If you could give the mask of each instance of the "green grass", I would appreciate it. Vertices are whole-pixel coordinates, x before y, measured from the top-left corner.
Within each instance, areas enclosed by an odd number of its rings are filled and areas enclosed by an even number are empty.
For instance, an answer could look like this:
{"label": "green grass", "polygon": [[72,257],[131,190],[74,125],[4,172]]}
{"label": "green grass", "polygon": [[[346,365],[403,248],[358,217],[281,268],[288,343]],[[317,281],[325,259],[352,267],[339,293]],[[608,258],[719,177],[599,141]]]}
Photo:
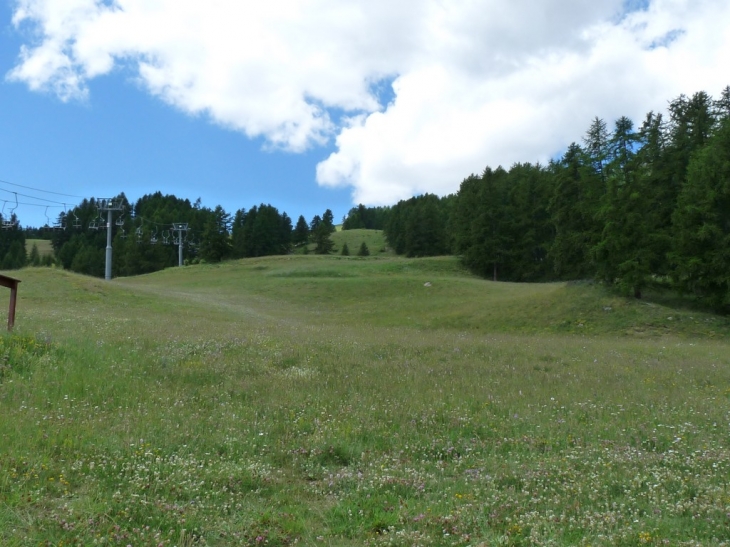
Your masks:
{"label": "green grass", "polygon": [[[351,256],[356,256],[363,241],[367,246],[371,256],[383,256],[394,257],[395,253],[388,246],[384,234],[382,230],[369,230],[365,229],[347,230],[341,230],[341,225],[337,225],[335,231],[331,236],[334,246],[333,255],[340,255],[344,244],[347,243],[349,250]],[[309,252],[313,252],[316,246],[313,242],[306,246]],[[298,253],[303,253],[303,248],[299,248],[294,251]]]}
{"label": "green grass", "polygon": [[347,243],[351,255],[356,255],[363,241],[367,246],[371,255],[394,256],[395,254],[388,246],[382,230],[375,230],[357,229],[351,230],[338,231],[331,235],[336,249],[339,254],[344,244]]}
{"label": "green grass", "polygon": [[50,240],[38,239],[26,239],[26,254],[30,255],[30,253],[34,244],[37,246],[39,253],[40,257],[48,255],[53,255],[54,253],[51,242]]}
{"label": "green grass", "polygon": [[52,269],[25,269],[13,274],[21,279],[15,335],[0,340],[0,545],[296,545],[728,545],[730,458],[730,354],[727,319],[653,301],[623,300],[595,285],[493,283],[469,276],[453,258],[422,259],[292,256],[181,268],[109,282]]}

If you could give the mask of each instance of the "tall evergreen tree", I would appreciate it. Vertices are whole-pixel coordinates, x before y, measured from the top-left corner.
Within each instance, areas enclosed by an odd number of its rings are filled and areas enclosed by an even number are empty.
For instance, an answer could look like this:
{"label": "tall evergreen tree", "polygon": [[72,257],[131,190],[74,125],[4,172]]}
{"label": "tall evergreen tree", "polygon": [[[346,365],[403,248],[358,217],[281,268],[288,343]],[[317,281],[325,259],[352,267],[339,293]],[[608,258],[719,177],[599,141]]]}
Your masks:
{"label": "tall evergreen tree", "polygon": [[231,254],[233,258],[242,258],[246,256],[246,245],[245,230],[246,210],[242,208],[236,211],[231,228],[231,246],[232,244]]}
{"label": "tall evergreen tree", "polygon": [[27,262],[27,257],[25,249],[25,233],[20,226],[17,216],[13,212],[8,216],[4,217],[0,214],[0,268],[7,270],[23,268]]}
{"label": "tall evergreen tree", "polygon": [[646,213],[650,205],[649,196],[642,184],[644,180],[638,175],[635,150],[639,137],[633,130],[633,123],[626,117],[621,117],[616,122],[614,132],[609,142],[609,161],[607,165],[606,189],[598,216],[603,225],[603,229],[600,239],[594,249],[594,253],[598,277],[609,283],[616,283],[639,299],[651,273],[651,259],[648,238],[650,227]]}
{"label": "tall evergreen tree", "polygon": [[676,287],[682,291],[696,295],[720,311],[730,311],[730,120],[724,120],[719,130],[706,146],[693,157],[688,167],[688,178],[679,196],[677,209],[674,215],[674,247],[672,258],[675,268],[673,275]]}
{"label": "tall evergreen tree", "polygon": [[336,230],[334,223],[334,217],[332,211],[328,208],[322,216],[322,224],[326,226],[330,233],[334,233]]}
{"label": "tall evergreen tree", "polygon": [[312,235],[313,236],[316,231],[319,227],[322,222],[322,218],[318,215],[316,215],[311,219],[309,230],[310,228],[310,235]]}
{"label": "tall evergreen tree", "polygon": [[28,260],[29,265],[36,267],[40,266],[41,262],[40,254],[36,243],[33,243],[30,254]]}
{"label": "tall evergreen tree", "polygon": [[312,237],[316,245],[314,252],[317,254],[329,254],[334,249],[334,243],[331,238],[331,232],[328,226],[322,222],[318,224],[316,229],[312,231]]}
{"label": "tall evergreen tree", "polygon": [[583,139],[585,148],[584,149],[595,171],[600,178],[601,182],[605,184],[607,175],[606,170],[606,165],[609,155],[609,140],[610,136],[606,122],[602,119],[595,117]]}
{"label": "tall evergreen tree", "polygon": [[293,245],[301,245],[306,244],[309,239],[309,227],[303,215],[300,215],[297,222],[293,232],[292,241]]}
{"label": "tall evergreen tree", "polygon": [[488,167],[483,172],[479,185],[477,196],[477,206],[469,227],[468,239],[460,238],[458,243],[463,251],[462,261],[471,270],[483,276],[489,276],[497,281],[512,243],[510,230],[506,228],[508,224],[508,191],[506,183],[507,173],[500,167],[494,170]]}
{"label": "tall evergreen tree", "polygon": [[730,118],[730,86],[726,86],[723,90],[719,99],[715,101],[714,105],[714,109],[715,117],[719,120],[724,120]]}
{"label": "tall evergreen tree", "polygon": [[636,175],[642,186],[642,192],[646,193],[647,208],[644,212],[646,227],[646,241],[651,272],[658,276],[666,276],[669,272],[668,254],[671,248],[672,234],[672,216],[676,203],[676,191],[672,186],[666,152],[666,137],[662,115],[649,112],[646,117],[639,131],[639,140],[640,146],[636,153]]}
{"label": "tall evergreen tree", "polygon": [[555,231],[555,237],[549,249],[548,254],[556,276],[561,279],[581,279],[594,276],[595,270],[590,251],[597,244],[600,234],[600,227],[596,217],[602,193],[602,181],[591,164],[589,158],[578,144],[573,143],[568,148],[560,162],[551,165],[554,189],[549,205],[549,210]]}
{"label": "tall evergreen tree", "polygon": [[291,252],[293,228],[291,219],[285,211],[281,213],[279,225],[279,238],[277,244],[280,254],[286,254]]}
{"label": "tall evergreen tree", "polygon": [[463,255],[469,247],[473,244],[472,223],[477,214],[479,207],[479,196],[481,184],[481,177],[473,173],[462,181],[456,196],[452,214],[449,219],[448,227],[453,239],[453,251],[457,254]]}
{"label": "tall evergreen tree", "polygon": [[342,226],[342,230],[364,229],[384,230],[391,208],[389,207],[366,207],[362,204],[357,205],[359,206],[351,208],[344,220]]}
{"label": "tall evergreen tree", "polygon": [[362,229],[366,228],[365,218],[365,205],[359,204],[358,206],[351,209],[343,222],[342,228],[343,230]]}
{"label": "tall evergreen tree", "polygon": [[514,281],[533,281],[544,280],[552,276],[552,270],[548,256],[548,250],[554,238],[554,230],[548,211],[548,204],[552,193],[551,176],[541,165],[515,164],[509,171],[506,182],[507,190],[507,222],[503,228],[509,232],[509,237],[512,243],[505,256],[502,279],[508,279]]}
{"label": "tall evergreen tree", "polygon": [[406,254],[411,257],[424,256],[433,256],[445,254],[449,252],[446,228],[447,222],[440,199],[435,195],[429,193],[414,199],[412,206],[405,225],[405,232]]}
{"label": "tall evergreen tree", "polygon": [[229,234],[230,215],[219,205],[213,210],[205,210],[208,217],[204,225],[202,235],[202,240],[200,246],[200,255],[201,259],[211,262],[218,262],[229,257],[231,250],[231,245]]}

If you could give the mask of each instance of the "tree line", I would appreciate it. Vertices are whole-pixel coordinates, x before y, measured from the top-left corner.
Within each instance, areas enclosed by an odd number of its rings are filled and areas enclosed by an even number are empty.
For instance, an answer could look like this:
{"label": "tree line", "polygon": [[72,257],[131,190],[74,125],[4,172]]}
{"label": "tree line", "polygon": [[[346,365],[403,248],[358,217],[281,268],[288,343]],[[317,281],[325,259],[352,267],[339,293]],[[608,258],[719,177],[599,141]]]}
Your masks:
{"label": "tree line", "polygon": [[398,253],[414,256],[457,254],[471,271],[496,280],[533,281],[596,279],[637,297],[650,285],[662,285],[694,296],[718,310],[730,311],[730,86],[716,100],[704,91],[671,100],[666,114],[649,112],[637,128],[628,117],[620,117],[611,128],[601,118],[594,118],[580,144],[573,142],[560,158],[544,164],[517,163],[509,169],[488,167],[479,175],[473,174],[464,179],[457,193],[443,198],[428,194],[401,201],[392,208],[384,229],[388,242]]}
{"label": "tree line", "polygon": [[[666,113],[649,112],[637,128],[628,117],[620,117],[610,128],[604,119],[594,118],[581,141],[572,143],[561,156],[544,165],[518,162],[507,170],[499,166],[464,178],[457,193],[443,197],[427,194],[400,201],[392,207],[353,207],[343,220],[342,229],[382,229],[394,252],[411,257],[456,254],[473,273],[496,280],[529,281],[596,279],[637,297],[649,286],[660,285],[694,296],[721,311],[730,311],[730,86],[716,100],[704,91],[670,100]],[[308,221],[301,214],[296,222],[273,206],[263,204],[229,214],[220,206],[211,209],[158,191],[131,204],[120,194],[125,213],[115,218],[113,276],[126,276],[147,273],[177,264],[178,256],[172,222],[186,222],[189,229],[182,244],[187,262],[212,261],[300,252],[333,253],[334,218],[330,209]],[[60,215],[51,236],[56,261],[66,269],[97,276],[104,274],[105,222],[93,198]],[[26,234],[15,216],[0,219],[0,268],[20,268],[28,262],[24,248]]]}
{"label": "tree line", "polygon": [[[157,192],[143,197],[131,204],[123,193],[113,199],[121,205],[121,212],[115,212],[112,220],[114,257],[112,268],[112,276],[129,276],[143,274],[178,265],[178,244],[182,243],[185,263],[214,262],[229,259],[284,254],[297,250],[308,253],[310,244],[314,244],[312,253],[329,253],[333,247],[330,236],[335,230],[333,212],[328,209],[308,222],[300,215],[295,227],[287,214],[268,204],[237,210],[232,216],[219,205],[213,208],[203,207],[198,198],[196,202]],[[22,229],[15,215],[5,220],[0,214],[0,269],[15,269],[28,265],[57,264],[66,269],[88,275],[104,277],[107,230],[107,216],[96,199],[92,198],[59,215],[53,226]],[[54,253],[53,260],[37,257],[37,249],[27,255],[25,247],[26,238],[50,239]],[[173,223],[185,224],[187,230],[181,233],[173,230]]]}

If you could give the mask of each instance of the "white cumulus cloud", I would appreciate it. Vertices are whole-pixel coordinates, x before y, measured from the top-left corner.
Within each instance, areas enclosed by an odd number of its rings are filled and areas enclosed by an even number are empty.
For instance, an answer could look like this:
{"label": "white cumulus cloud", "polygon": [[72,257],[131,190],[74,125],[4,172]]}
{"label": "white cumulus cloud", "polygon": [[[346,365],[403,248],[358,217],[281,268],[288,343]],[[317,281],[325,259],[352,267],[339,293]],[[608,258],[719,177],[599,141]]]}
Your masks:
{"label": "white cumulus cloud", "polygon": [[[26,83],[31,89],[53,92],[63,100],[86,100],[89,80],[123,67],[131,69],[142,88],[186,113],[206,115],[216,123],[254,137],[263,136],[271,146],[295,152],[334,141],[337,150],[317,166],[316,179],[322,185],[352,187],[354,202],[385,204],[423,192],[443,194],[455,191],[463,177],[488,165],[509,165],[518,161],[545,161],[582,135],[594,115],[611,120],[625,114],[639,123],[646,112],[663,108],[676,94],[705,90],[715,95],[730,81],[724,69],[730,59],[730,5],[724,0],[650,0],[629,2],[618,0],[465,0],[457,2],[438,0],[270,0],[266,1],[221,0],[16,0],[13,23],[28,38],[8,79]],[[373,90],[392,81],[388,104]]]}

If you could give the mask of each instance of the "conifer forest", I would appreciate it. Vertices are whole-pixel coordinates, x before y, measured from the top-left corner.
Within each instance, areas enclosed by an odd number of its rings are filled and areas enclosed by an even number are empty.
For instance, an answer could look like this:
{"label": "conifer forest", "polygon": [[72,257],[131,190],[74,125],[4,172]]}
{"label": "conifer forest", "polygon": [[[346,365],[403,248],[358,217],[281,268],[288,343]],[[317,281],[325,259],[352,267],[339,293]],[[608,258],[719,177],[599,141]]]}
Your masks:
{"label": "conifer forest", "polygon": [[[455,194],[442,197],[425,193],[386,207],[353,207],[343,220],[342,229],[382,229],[393,252],[412,257],[454,254],[473,273],[498,281],[531,282],[591,279],[610,285],[626,295],[639,298],[650,287],[664,287],[693,298],[719,312],[730,312],[730,85],[716,99],[704,91],[670,100],[665,112],[649,112],[639,123],[624,116],[611,122],[596,117],[578,139],[547,164],[518,163],[509,167],[487,166],[481,173],[467,175]],[[142,274],[177,265],[178,251],[171,228],[172,223],[186,222],[190,228],[183,243],[186,263],[284,254],[316,244],[314,252],[336,252],[328,237],[335,229],[331,210],[308,221],[302,216],[295,222],[285,213],[266,203],[229,214],[221,205],[211,208],[157,191],[129,204],[123,193],[116,197],[124,203],[124,213],[115,216],[113,276],[128,276]],[[52,239],[55,265],[84,274],[103,277],[106,239],[105,222],[93,197],[60,214],[52,226],[24,229],[15,214],[3,216],[0,237],[0,265],[4,270],[26,266],[25,238]]]}

